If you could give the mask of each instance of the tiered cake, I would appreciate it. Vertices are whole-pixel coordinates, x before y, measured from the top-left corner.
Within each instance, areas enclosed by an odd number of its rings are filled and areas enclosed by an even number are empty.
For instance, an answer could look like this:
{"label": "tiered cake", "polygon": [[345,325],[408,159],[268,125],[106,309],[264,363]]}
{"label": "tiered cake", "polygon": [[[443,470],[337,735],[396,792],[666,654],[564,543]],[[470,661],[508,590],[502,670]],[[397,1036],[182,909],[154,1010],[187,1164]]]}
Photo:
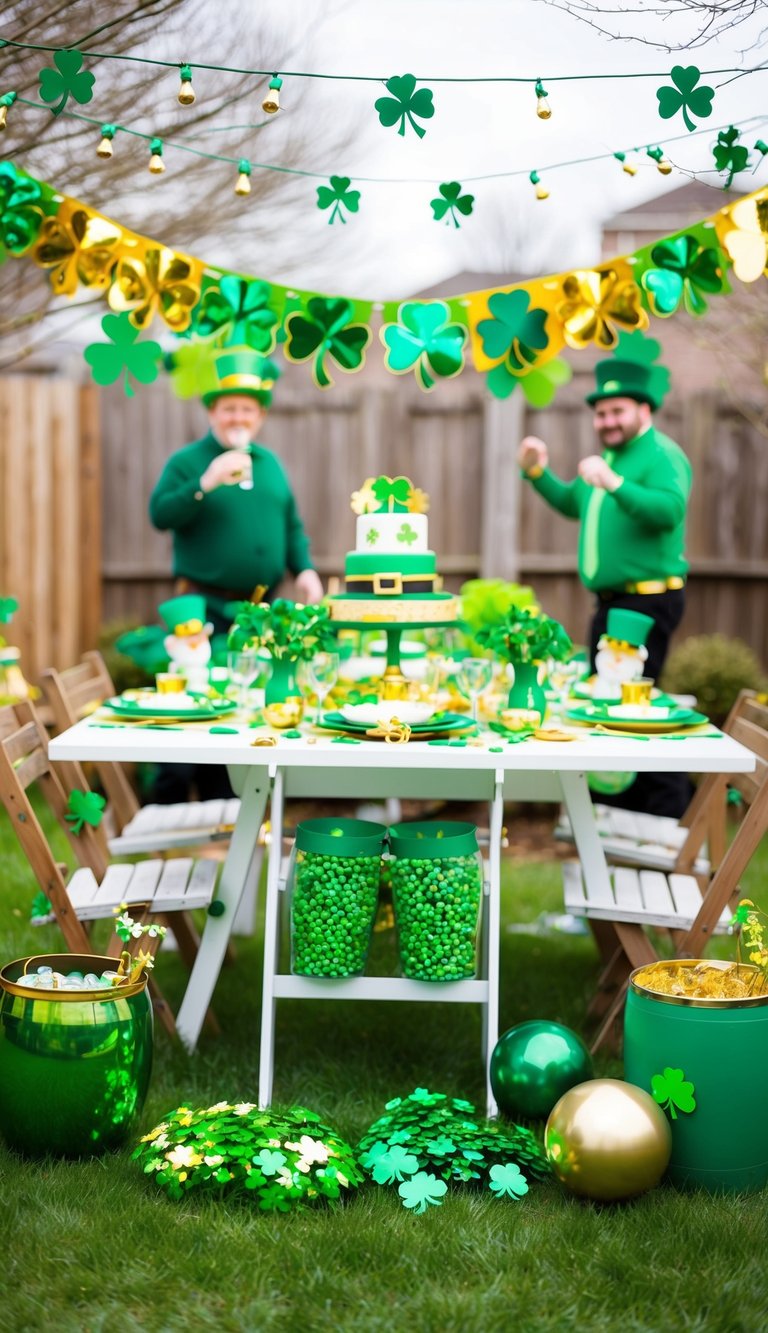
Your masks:
{"label": "tiered cake", "polygon": [[437,573],[435,553],[428,548],[428,497],[404,476],[368,478],[359,491],[352,493],[352,510],[357,514],[355,550],[347,553],[345,560],[345,593],[331,599],[331,617],[336,620],[404,623],[452,621],[457,615],[457,598],[440,590],[442,581]]}

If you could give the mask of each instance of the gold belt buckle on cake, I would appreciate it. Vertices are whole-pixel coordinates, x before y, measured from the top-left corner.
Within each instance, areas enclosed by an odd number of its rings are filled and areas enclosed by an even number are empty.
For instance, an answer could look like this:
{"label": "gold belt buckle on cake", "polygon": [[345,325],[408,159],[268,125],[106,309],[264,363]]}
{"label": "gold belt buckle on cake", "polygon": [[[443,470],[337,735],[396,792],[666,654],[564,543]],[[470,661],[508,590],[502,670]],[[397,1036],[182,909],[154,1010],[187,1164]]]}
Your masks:
{"label": "gold belt buckle on cake", "polygon": [[403,582],[402,575],[398,573],[374,573],[372,577],[373,589],[374,595],[402,595],[403,591]]}

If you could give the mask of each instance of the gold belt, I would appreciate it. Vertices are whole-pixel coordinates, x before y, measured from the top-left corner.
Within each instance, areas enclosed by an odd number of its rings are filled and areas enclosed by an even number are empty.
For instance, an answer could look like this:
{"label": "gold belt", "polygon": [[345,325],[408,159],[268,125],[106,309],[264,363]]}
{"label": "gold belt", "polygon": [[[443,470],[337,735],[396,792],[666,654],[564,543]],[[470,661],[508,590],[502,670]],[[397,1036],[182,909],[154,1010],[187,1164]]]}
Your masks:
{"label": "gold belt", "polygon": [[665,579],[634,582],[629,582],[624,585],[623,591],[628,594],[645,595],[659,594],[671,590],[677,590],[685,587],[685,580],[679,576],[672,576]]}

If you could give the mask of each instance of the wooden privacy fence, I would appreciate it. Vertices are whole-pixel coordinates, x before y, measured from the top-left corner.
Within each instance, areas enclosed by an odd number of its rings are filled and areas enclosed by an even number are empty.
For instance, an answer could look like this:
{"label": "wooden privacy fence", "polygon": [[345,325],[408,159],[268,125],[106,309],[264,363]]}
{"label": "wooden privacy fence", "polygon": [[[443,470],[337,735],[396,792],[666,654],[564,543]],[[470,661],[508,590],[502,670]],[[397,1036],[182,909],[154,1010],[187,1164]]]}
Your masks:
{"label": "wooden privacy fence", "polygon": [[101,531],[100,452],[97,389],[60,378],[30,375],[0,378],[0,594],[16,596],[20,606],[11,624],[0,629],[7,641],[21,649],[24,674],[33,681],[46,665],[64,666],[76,660],[84,645],[94,645],[101,619]]}

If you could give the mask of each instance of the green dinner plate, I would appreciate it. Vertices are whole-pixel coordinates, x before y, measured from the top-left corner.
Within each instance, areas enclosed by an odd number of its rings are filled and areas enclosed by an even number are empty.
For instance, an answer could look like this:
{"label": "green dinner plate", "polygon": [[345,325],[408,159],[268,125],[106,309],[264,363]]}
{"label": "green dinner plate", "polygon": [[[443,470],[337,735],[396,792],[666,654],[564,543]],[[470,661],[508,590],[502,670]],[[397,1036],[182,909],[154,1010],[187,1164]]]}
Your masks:
{"label": "green dinner plate", "polygon": [[567,717],[574,721],[593,724],[619,731],[626,730],[661,733],[708,723],[709,719],[704,715],[691,709],[671,708],[667,718],[650,721],[640,713],[619,718],[612,717],[605,706],[594,705],[590,706],[574,707],[567,710]]}
{"label": "green dinner plate", "polygon": [[[432,734],[438,732],[448,732],[462,728],[468,728],[472,726],[471,718],[458,714],[442,713],[423,723],[411,725],[411,732],[415,735],[422,733]],[[324,714],[322,722],[318,724],[324,728],[336,730],[345,730],[358,733],[365,733],[376,725],[371,723],[350,722],[339,712],[330,712]]]}
{"label": "green dinner plate", "polygon": [[161,709],[156,706],[141,704],[134,700],[117,696],[105,701],[103,706],[119,717],[139,720],[166,721],[194,721],[211,720],[236,710],[236,704],[230,700],[203,700],[194,708],[179,709],[175,710],[171,708]]}

